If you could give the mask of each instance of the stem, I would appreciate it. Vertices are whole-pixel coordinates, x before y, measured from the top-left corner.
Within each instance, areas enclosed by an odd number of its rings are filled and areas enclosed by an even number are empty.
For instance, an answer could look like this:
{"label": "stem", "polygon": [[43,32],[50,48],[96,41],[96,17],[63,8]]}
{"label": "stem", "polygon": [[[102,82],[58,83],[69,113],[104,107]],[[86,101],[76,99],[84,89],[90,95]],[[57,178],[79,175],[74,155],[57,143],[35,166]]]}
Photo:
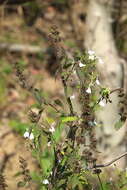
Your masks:
{"label": "stem", "polygon": [[62,78],[62,84],[63,82],[65,96],[69,107],[70,113],[72,116],[74,115],[72,103],[70,97],[68,97],[67,90],[67,85],[65,80],[64,77],[60,77]]}
{"label": "stem", "polygon": [[114,159],[110,161],[105,164],[99,164],[95,165],[90,169],[98,168],[105,167],[109,166],[118,160],[127,155],[127,152],[125,152],[125,153]]}
{"label": "stem", "polygon": [[110,95],[111,94],[117,91],[123,91],[123,88],[117,88],[115,89],[110,91]]}
{"label": "stem", "polygon": [[101,179],[99,174],[97,174],[98,179],[100,184],[101,190],[104,190],[103,187]]}

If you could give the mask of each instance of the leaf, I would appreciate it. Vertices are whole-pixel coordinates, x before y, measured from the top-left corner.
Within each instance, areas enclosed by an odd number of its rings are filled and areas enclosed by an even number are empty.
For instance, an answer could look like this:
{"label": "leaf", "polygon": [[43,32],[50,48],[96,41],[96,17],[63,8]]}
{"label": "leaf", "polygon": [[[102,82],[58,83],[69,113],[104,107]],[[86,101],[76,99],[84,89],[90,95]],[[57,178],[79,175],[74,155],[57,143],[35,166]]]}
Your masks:
{"label": "leaf", "polygon": [[24,187],[26,184],[27,183],[23,181],[19,181],[21,182],[18,182],[17,187]]}
{"label": "leaf", "polygon": [[62,104],[61,100],[57,99],[55,101],[54,99],[54,103],[63,108],[63,102]]}
{"label": "leaf", "polygon": [[69,64],[64,64],[63,68],[66,69],[68,69],[71,65],[72,67],[72,63],[67,63]]}
{"label": "leaf", "polygon": [[9,123],[12,128],[20,134],[23,135],[28,127],[30,125],[27,123],[22,123],[21,121],[17,120],[11,120]]}
{"label": "leaf", "polygon": [[55,131],[52,136],[56,143],[60,140],[61,136],[64,126],[62,123],[60,124],[59,124],[55,130]]}
{"label": "leaf", "polygon": [[78,119],[76,116],[66,116],[68,117],[62,116],[61,119],[62,123],[70,122],[75,121]]}
{"label": "leaf", "polygon": [[40,90],[35,88],[33,91],[34,97],[39,104],[41,105],[42,103],[42,98],[41,91]]}
{"label": "leaf", "polygon": [[123,126],[124,122],[120,120],[116,122],[115,125],[115,129],[118,130]]}

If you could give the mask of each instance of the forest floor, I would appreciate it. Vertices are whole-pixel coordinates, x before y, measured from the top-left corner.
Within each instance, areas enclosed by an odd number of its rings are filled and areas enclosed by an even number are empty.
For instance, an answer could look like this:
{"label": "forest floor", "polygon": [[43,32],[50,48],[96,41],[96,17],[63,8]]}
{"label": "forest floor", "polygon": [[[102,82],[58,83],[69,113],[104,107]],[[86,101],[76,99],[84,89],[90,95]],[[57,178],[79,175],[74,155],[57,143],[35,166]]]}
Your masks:
{"label": "forest floor", "polygon": [[[0,49],[0,168],[3,172],[6,178],[6,181],[8,185],[8,190],[14,190],[18,189],[17,184],[22,178],[21,176],[17,175],[20,170],[19,157],[22,157],[26,160],[28,160],[28,167],[32,172],[37,168],[37,164],[30,154],[28,143],[23,136],[24,129],[29,123],[27,116],[29,106],[33,104],[34,100],[30,94],[21,88],[18,82],[17,78],[15,74],[14,64],[17,62],[23,66],[26,73],[30,76],[30,80],[32,80],[36,88],[41,88],[44,92],[45,96],[52,98],[60,96],[61,84],[59,80],[55,80],[54,74],[56,68],[55,59],[50,60],[50,56],[40,52],[36,53],[31,53],[22,51],[16,52],[17,51],[11,52],[6,49]],[[22,6],[17,6],[12,8],[7,8],[1,7],[0,26],[1,35],[0,36],[0,46],[6,42],[7,46],[14,44],[20,44],[24,46],[28,45],[41,47],[42,51],[48,47],[47,43],[47,39],[45,39],[45,35],[48,35],[50,28],[52,24],[52,20],[58,17],[57,25],[60,26],[60,23],[63,23],[66,16],[66,14],[58,12],[54,7],[48,6],[42,18],[37,18],[36,22],[32,26],[28,26],[22,12]],[[62,35],[67,34],[70,29],[65,23],[65,28]]]}

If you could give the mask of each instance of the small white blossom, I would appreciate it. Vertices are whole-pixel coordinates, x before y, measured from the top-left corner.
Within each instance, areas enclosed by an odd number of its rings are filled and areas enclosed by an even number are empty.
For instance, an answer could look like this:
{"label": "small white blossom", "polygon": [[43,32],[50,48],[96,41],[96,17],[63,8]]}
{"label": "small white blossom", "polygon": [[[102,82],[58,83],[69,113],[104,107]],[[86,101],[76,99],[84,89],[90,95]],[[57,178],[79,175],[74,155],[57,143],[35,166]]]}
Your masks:
{"label": "small white blossom", "polygon": [[92,50],[88,50],[88,54],[91,55],[95,55],[95,52]]}
{"label": "small white blossom", "polygon": [[30,140],[34,139],[34,137],[33,133],[28,133],[30,132],[26,131],[23,136],[25,137],[23,138],[29,138]]}
{"label": "small white blossom", "polygon": [[100,106],[105,107],[105,105],[104,101],[100,101],[99,104]]}
{"label": "small white blossom", "polygon": [[103,65],[104,63],[102,59],[98,57],[98,60],[99,64]]}
{"label": "small white blossom", "polygon": [[99,85],[100,85],[100,82],[97,78],[96,80],[96,84]]}
{"label": "small white blossom", "polygon": [[94,122],[93,122],[96,127],[97,125],[97,123],[94,119]]}
{"label": "small white blossom", "polygon": [[29,138],[29,132],[27,130],[24,134],[24,138]]}
{"label": "small white blossom", "polygon": [[76,74],[76,70],[75,71],[74,69],[73,74]]}
{"label": "small white blossom", "polygon": [[55,132],[55,127],[54,129],[55,125],[55,123],[54,121],[51,125],[51,128],[50,126],[49,130],[51,133]]}
{"label": "small white blossom", "polygon": [[54,129],[56,128],[52,127],[48,130],[52,133],[56,130]]}
{"label": "small white blossom", "polygon": [[32,132],[29,137],[30,140],[34,139],[34,136]]}
{"label": "small white blossom", "polygon": [[73,96],[70,96],[70,99],[75,99],[75,95],[71,95]]}
{"label": "small white blossom", "polygon": [[44,179],[42,183],[46,185],[46,184],[50,184],[49,183],[48,179]]}
{"label": "small white blossom", "polygon": [[84,67],[85,66],[80,60],[79,63],[79,67]]}
{"label": "small white blossom", "polygon": [[91,94],[91,88],[89,86],[88,89],[85,91],[89,94]]}
{"label": "small white blossom", "polygon": [[50,140],[47,144],[48,148],[49,147],[51,146],[51,142]]}
{"label": "small white blossom", "polygon": [[89,55],[88,59],[89,57],[89,60],[93,60],[91,61],[95,60],[95,55]]}
{"label": "small white blossom", "polygon": [[88,50],[88,53],[89,57],[88,58],[93,61],[94,59],[95,61],[95,52],[92,50]]}

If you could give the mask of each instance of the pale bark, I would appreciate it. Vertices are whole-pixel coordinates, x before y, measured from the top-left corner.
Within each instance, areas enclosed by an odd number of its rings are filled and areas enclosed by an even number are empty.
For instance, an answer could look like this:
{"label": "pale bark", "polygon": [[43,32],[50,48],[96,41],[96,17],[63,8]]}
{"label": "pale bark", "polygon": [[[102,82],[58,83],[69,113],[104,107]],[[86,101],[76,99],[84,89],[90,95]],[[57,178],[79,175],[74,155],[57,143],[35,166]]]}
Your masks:
{"label": "pale bark", "polygon": [[21,53],[32,54],[42,53],[44,53],[48,50],[45,48],[45,49],[41,47],[37,46],[30,45],[26,44],[14,44],[4,43],[0,43],[0,51],[6,51],[19,53],[17,52]]}
{"label": "pale bark", "polygon": [[[111,22],[110,11],[109,7],[105,7],[104,1],[94,0],[90,0],[88,8],[86,24],[87,28],[85,38],[85,47],[89,49],[91,49],[95,51],[97,56],[99,56],[104,61],[103,65],[98,63],[98,69],[100,73],[101,77],[101,81],[100,81],[104,86],[108,86],[112,89],[116,88],[121,87],[121,83],[123,75],[121,67],[120,61],[114,41],[114,40],[111,27]],[[125,128],[123,127],[118,131],[115,130],[114,127],[115,122],[117,121],[119,117],[118,112],[119,114],[118,101],[118,96],[115,92],[111,98],[113,102],[112,104],[108,104],[104,109],[105,110],[101,111],[97,114],[98,120],[103,122],[103,132],[98,132],[101,137],[102,135],[103,141],[102,145],[103,143],[102,151],[107,154],[111,153],[116,150],[113,148],[115,147],[121,142],[125,132]],[[103,148],[107,146],[107,150]],[[119,153],[119,148],[118,151]]]}

